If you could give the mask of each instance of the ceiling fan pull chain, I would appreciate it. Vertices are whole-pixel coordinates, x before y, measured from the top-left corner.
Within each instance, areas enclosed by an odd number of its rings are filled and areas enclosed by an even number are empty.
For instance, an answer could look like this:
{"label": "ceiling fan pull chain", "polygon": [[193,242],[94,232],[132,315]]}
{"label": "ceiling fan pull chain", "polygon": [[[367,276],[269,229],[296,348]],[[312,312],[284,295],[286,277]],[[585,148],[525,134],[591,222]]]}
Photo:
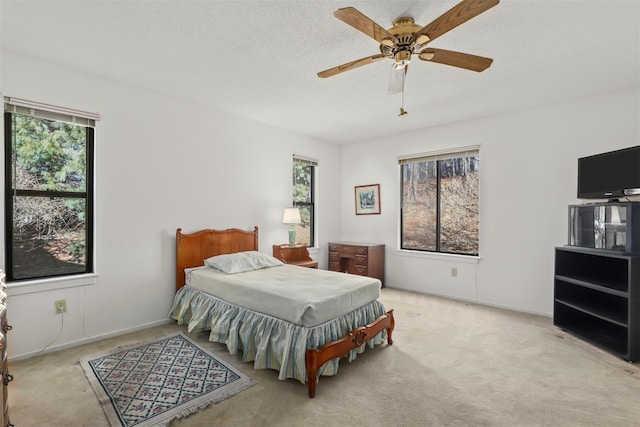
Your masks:
{"label": "ceiling fan pull chain", "polygon": [[404,108],[404,90],[402,93],[402,104],[400,108],[400,114],[399,112],[398,116],[402,116],[408,114],[408,113]]}
{"label": "ceiling fan pull chain", "polygon": [[404,109],[404,93],[405,95],[404,87],[405,79],[408,66],[406,65],[405,64],[404,71],[402,77],[402,90],[401,94],[402,98],[399,116],[403,116],[409,113]]}

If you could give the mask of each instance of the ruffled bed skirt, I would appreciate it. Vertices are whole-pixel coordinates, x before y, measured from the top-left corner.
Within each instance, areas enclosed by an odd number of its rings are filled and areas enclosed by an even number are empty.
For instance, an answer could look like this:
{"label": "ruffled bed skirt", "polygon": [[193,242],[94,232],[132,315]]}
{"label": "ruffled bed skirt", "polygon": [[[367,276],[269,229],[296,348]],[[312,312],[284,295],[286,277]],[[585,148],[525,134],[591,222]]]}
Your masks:
{"label": "ruffled bed skirt", "polygon": [[[239,307],[185,285],[176,293],[173,306],[169,316],[180,324],[186,324],[190,333],[211,330],[209,341],[224,343],[230,354],[235,355],[240,349],[243,361],[253,363],[255,369],[273,369],[279,371],[279,379],[295,378],[302,383],[306,383],[305,353],[307,349],[318,348],[327,343],[340,339],[356,328],[370,323],[386,313],[384,307],[379,301],[374,301],[341,317],[311,328],[302,327],[283,320]],[[373,347],[386,339],[387,331],[383,329],[379,334],[359,347],[351,350],[347,356],[348,361],[352,361],[368,347]],[[335,358],[323,365],[318,371],[318,376],[329,376],[337,374],[339,359]]]}

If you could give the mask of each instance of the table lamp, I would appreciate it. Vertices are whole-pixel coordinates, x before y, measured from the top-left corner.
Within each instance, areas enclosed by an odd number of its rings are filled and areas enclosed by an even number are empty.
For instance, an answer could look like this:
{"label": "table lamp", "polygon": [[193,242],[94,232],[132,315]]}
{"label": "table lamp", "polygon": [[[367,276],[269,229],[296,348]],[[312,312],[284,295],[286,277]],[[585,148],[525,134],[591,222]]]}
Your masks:
{"label": "table lamp", "polygon": [[285,208],[283,216],[283,224],[290,224],[289,235],[289,245],[291,246],[295,245],[296,239],[296,235],[295,224],[300,224],[301,222],[300,212],[299,208],[292,207],[294,208]]}

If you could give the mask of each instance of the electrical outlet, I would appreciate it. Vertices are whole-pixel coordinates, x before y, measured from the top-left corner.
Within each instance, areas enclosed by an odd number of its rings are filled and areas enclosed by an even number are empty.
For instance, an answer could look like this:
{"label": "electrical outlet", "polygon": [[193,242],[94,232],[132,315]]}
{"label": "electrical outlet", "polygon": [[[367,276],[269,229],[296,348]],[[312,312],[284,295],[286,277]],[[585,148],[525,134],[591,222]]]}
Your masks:
{"label": "electrical outlet", "polygon": [[452,267],[451,270],[451,277],[457,277],[457,269],[456,267]]}
{"label": "electrical outlet", "polygon": [[58,314],[62,314],[67,312],[67,305],[66,300],[59,300],[54,302],[55,306],[55,313]]}

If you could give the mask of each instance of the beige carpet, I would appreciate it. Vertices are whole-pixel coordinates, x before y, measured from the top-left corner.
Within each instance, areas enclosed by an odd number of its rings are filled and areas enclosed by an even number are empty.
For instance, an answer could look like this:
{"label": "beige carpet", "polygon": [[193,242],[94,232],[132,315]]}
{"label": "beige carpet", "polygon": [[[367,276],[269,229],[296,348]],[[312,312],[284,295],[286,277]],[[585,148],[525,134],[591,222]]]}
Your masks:
{"label": "beige carpet", "polygon": [[[396,324],[393,347],[384,345],[367,351],[351,364],[342,362],[337,377],[321,377],[315,399],[308,399],[306,386],[294,380],[278,381],[276,371],[255,371],[238,356],[230,356],[223,345],[206,342],[206,334],[198,334],[194,339],[255,380],[257,384],[242,393],[176,422],[171,426],[373,426],[621,426],[638,427],[640,423],[640,367],[621,360],[553,327],[552,319],[385,288],[382,299],[386,307],[394,309]],[[15,426],[109,426],[78,362],[82,356],[178,331],[185,327],[170,324],[9,364],[15,379],[9,386],[10,417]]]}

